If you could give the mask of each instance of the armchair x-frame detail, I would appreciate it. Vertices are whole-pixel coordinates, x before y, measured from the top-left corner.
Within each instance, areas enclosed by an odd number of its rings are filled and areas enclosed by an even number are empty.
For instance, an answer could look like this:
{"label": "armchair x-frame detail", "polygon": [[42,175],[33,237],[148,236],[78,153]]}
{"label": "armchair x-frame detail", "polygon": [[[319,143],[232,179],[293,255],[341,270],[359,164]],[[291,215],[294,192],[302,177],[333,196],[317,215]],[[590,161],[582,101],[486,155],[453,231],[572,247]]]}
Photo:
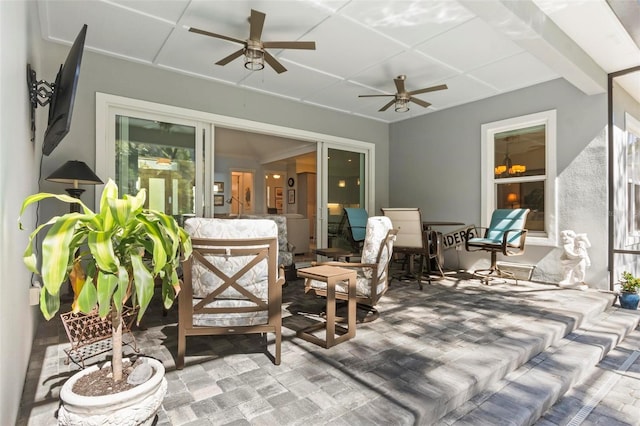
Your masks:
{"label": "armchair x-frame detail", "polygon": [[268,333],[275,333],[275,354],[270,356],[276,365],[280,364],[281,356],[281,324],[282,286],[284,282],[284,273],[277,265],[278,244],[275,232],[272,238],[222,239],[192,237],[193,251],[191,258],[183,262],[184,272],[184,285],[179,297],[178,352],[176,367],[180,370],[184,365],[187,336]]}

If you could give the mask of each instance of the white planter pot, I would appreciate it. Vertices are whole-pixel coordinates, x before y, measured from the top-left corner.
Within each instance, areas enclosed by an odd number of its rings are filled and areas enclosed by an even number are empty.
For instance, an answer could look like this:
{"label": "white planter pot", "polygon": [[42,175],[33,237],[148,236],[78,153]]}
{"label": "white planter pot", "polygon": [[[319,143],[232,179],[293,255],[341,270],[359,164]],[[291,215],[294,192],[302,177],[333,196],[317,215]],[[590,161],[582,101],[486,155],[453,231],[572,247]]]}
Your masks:
{"label": "white planter pot", "polygon": [[[58,412],[58,421],[60,425],[78,426],[109,425],[127,426],[140,425],[151,425],[167,391],[167,383],[165,377],[165,370],[162,363],[152,358],[146,358],[154,373],[148,381],[129,390],[117,394],[101,396],[82,396],[76,394],[71,390],[78,379],[94,371],[98,370],[98,366],[92,366],[73,375],[63,386],[60,392],[60,397],[62,404]],[[110,363],[107,363],[104,368],[110,368]]]}

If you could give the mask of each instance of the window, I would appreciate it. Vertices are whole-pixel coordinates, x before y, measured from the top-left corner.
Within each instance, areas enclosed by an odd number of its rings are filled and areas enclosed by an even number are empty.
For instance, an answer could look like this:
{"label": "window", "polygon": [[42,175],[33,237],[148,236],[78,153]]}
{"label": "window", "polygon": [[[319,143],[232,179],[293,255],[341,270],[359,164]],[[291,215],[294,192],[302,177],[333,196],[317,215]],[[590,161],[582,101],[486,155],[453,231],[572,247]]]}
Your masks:
{"label": "window", "polygon": [[482,222],[485,227],[488,223],[494,209],[526,208],[530,209],[526,225],[528,231],[527,244],[556,245],[555,182],[556,175],[555,158],[556,128],[556,111],[552,110],[490,123],[482,125]]}
{"label": "window", "polygon": [[628,244],[636,243],[637,237],[640,237],[640,122],[628,113],[625,113],[626,140],[626,171],[627,193],[627,234],[631,239]]}

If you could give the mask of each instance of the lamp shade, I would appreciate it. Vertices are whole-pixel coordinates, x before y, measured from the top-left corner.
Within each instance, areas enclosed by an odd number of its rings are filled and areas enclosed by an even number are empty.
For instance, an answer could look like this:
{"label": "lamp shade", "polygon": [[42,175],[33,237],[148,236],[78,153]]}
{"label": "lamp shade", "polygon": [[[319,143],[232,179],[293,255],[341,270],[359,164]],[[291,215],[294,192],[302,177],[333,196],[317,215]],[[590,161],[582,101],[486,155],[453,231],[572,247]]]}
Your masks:
{"label": "lamp shade", "polygon": [[76,189],[78,184],[88,184],[90,185],[103,184],[103,181],[91,170],[87,164],[81,161],[72,160],[68,161],[59,168],[49,175],[46,179],[48,181],[60,183],[72,183]]}

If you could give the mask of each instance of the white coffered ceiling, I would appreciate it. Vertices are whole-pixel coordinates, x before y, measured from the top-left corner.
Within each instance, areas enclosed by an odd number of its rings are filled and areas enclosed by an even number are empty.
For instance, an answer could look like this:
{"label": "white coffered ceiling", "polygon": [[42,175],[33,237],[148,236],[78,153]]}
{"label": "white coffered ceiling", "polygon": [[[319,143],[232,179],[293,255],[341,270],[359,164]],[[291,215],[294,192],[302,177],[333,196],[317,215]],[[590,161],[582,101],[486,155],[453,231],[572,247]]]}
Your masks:
{"label": "white coffered ceiling", "polygon": [[[204,0],[87,0],[81,1],[37,0],[43,39],[70,45],[83,23],[89,25],[85,49],[206,79],[279,96],[389,123],[481,99],[560,77],[565,78],[585,93],[603,93],[606,89],[606,73],[640,64],[640,51],[604,0],[527,0],[511,1],[489,0]],[[244,40],[249,34],[248,17],[252,8],[266,13],[262,41],[316,41],[316,50],[269,50],[289,71],[279,74],[268,67],[258,72],[246,71],[241,57],[224,66],[213,64],[242,46],[234,43],[189,32],[190,26]],[[391,108],[384,112],[377,112],[392,97],[358,98],[360,94],[395,93],[393,78],[401,74],[407,75],[406,87],[408,91],[445,83],[450,89],[416,96],[432,104],[426,109],[412,103],[409,113],[399,114]]]}

